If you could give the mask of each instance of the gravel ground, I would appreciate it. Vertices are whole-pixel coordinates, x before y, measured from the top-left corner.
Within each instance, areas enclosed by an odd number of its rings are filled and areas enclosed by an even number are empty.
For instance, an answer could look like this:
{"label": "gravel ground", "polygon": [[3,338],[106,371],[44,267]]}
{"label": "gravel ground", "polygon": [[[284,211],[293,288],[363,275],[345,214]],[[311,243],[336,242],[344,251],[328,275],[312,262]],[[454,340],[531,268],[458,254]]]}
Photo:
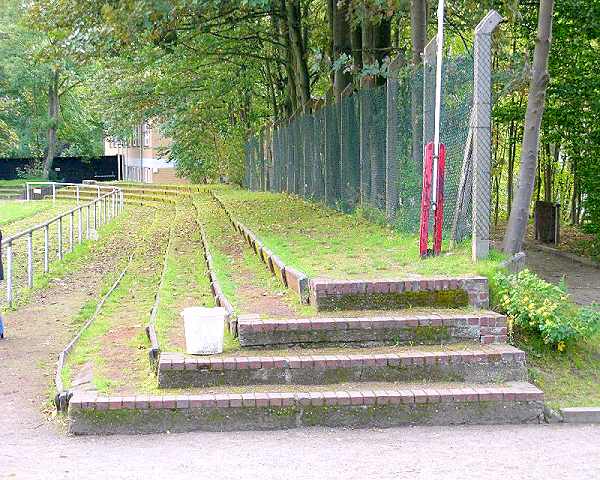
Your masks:
{"label": "gravel ground", "polygon": [[383,430],[309,429],[267,432],[213,433],[195,433],[130,437],[70,437],[55,433],[47,425],[33,430],[0,433],[0,478],[121,479],[259,479],[263,480],[300,479],[460,479],[471,478],[528,480],[533,479],[596,479],[600,477],[600,426],[530,425],[523,426],[441,427],[420,427]]}

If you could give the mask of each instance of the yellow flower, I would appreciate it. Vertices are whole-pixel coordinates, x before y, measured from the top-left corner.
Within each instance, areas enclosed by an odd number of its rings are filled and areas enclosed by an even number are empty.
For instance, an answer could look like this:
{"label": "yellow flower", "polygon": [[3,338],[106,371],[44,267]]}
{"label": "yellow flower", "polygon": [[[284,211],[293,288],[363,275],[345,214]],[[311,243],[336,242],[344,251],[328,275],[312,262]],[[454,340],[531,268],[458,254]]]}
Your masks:
{"label": "yellow flower", "polygon": [[560,341],[557,345],[557,349],[559,352],[563,352],[566,348],[566,345],[564,341]]}

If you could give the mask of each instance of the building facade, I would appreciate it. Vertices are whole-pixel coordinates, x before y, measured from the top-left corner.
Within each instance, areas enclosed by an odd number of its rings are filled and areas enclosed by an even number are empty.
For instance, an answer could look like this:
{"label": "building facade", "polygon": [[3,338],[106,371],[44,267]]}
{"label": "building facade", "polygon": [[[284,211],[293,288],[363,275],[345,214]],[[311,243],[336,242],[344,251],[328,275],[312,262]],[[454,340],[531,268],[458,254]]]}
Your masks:
{"label": "building facade", "polygon": [[176,177],[174,165],[160,158],[160,151],[170,146],[170,140],[161,135],[158,129],[153,128],[146,122],[136,128],[132,139],[126,141],[109,137],[105,138],[104,147],[104,155],[117,155],[119,159],[119,179],[127,181],[135,181],[147,183],[187,183],[187,179]]}

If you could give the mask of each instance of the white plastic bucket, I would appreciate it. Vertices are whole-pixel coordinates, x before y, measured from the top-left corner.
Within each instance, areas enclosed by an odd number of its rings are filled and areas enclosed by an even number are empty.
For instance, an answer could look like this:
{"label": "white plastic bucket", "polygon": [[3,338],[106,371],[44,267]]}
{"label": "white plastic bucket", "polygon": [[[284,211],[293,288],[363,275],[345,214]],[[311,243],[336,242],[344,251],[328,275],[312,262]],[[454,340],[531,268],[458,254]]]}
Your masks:
{"label": "white plastic bucket", "polygon": [[227,314],[225,309],[220,307],[211,308],[201,307],[190,307],[183,310],[181,314],[184,320],[184,327],[186,342],[186,349],[188,354],[217,354],[223,352],[225,319]]}

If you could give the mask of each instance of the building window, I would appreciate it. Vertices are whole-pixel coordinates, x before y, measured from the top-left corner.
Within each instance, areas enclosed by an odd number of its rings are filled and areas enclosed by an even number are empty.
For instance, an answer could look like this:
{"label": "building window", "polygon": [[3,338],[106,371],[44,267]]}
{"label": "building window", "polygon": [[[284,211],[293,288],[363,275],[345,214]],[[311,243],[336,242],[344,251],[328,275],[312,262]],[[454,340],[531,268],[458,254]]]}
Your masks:
{"label": "building window", "polygon": [[133,135],[132,143],[133,147],[139,147],[140,145],[140,127],[137,127]]}
{"label": "building window", "polygon": [[150,128],[147,122],[142,125],[143,141],[143,146],[145,147],[149,147],[150,145]]}

